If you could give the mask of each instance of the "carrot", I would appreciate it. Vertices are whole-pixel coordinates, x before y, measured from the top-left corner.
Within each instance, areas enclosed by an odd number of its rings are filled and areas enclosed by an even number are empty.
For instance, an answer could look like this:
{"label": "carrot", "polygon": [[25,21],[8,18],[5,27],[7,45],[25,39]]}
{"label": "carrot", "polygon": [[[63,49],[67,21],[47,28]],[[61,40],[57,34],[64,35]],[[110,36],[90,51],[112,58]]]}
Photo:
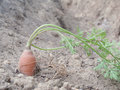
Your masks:
{"label": "carrot", "polygon": [[[19,60],[18,67],[19,71],[24,74],[28,76],[33,76],[34,74],[34,73],[36,66],[36,61],[35,57],[32,52],[31,47],[32,46],[35,48],[39,49],[40,50],[55,50],[63,48],[65,48],[65,46],[64,46],[53,48],[46,49],[38,47],[33,44],[32,43],[32,42],[36,37],[37,35],[45,31],[54,30],[58,32],[59,31],[60,33],[61,29],[63,32],[65,30],[62,30],[63,29],[55,25],[49,24],[45,24],[41,26],[36,29],[31,35],[27,43],[26,48],[23,52]],[[51,27],[53,28],[48,28]]]}
{"label": "carrot", "polygon": [[[45,31],[54,30],[58,32],[59,30],[59,33],[64,31],[66,34],[66,31],[60,27],[59,27],[55,25],[50,24],[46,24],[44,25],[43,25],[37,28],[31,35],[27,43],[26,48],[23,52],[19,60],[18,67],[20,72],[24,74],[29,76],[33,76],[34,74],[35,69],[36,65],[36,61],[35,57],[32,52],[31,47],[32,46],[35,48],[42,50],[55,50],[63,48],[65,48],[65,46],[58,47],[56,48],[52,48],[46,49],[38,47],[33,44],[32,45],[32,41],[36,38],[37,35]],[[48,28],[51,27],[53,28]],[[65,39],[67,39],[66,37]]]}
{"label": "carrot", "polygon": [[36,61],[35,57],[30,49],[25,49],[22,54],[19,60],[19,68],[20,72],[24,74],[29,76],[33,76],[34,75],[34,71],[36,66]]}

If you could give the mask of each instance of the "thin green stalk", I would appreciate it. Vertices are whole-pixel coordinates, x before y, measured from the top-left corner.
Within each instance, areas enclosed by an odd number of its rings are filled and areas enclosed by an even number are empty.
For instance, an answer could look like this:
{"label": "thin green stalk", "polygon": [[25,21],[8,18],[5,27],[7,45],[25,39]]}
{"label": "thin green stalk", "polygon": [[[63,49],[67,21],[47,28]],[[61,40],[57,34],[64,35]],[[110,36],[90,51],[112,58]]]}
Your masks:
{"label": "thin green stalk", "polygon": [[[28,45],[29,47],[29,45],[39,49],[42,50],[55,50],[60,49],[64,47],[65,49],[65,46],[58,47],[54,48],[44,49],[46,48],[40,48],[32,44],[32,42],[37,36],[39,34],[49,30],[55,30],[56,32],[56,29],[54,28],[45,28],[38,31],[37,29],[37,33],[33,36],[32,37],[27,43]],[[35,30],[35,32],[36,32],[36,31]],[[59,32],[59,34],[60,34],[60,33]]]}
{"label": "thin green stalk", "polygon": [[60,29],[61,28],[57,26],[52,24],[45,24],[43,25],[42,25],[39,27],[31,34],[30,39],[33,38],[34,35],[41,29],[48,26],[49,27],[55,27]]}
{"label": "thin green stalk", "polygon": [[[52,28],[42,29],[41,30],[37,29],[38,30],[34,32],[37,32],[33,38],[37,36],[39,33],[40,32],[44,30],[53,30],[66,33],[73,36],[79,40],[81,41],[87,46],[95,52],[97,53],[95,54],[97,54],[102,58],[108,61],[110,60],[108,60],[99,53],[87,43],[83,40],[81,39],[84,39],[76,35],[71,32],[69,32],[69,31],[62,28],[58,26],[50,24],[47,24],[42,26],[45,27],[46,26],[55,27],[59,29]],[[39,31],[39,32],[38,33],[38,31]]]}
{"label": "thin green stalk", "polygon": [[109,63],[110,61],[104,57],[93,48],[87,43],[79,37],[74,35],[74,37],[75,37],[80,40],[87,46],[91,49],[102,58],[108,61]]}
{"label": "thin green stalk", "polygon": [[[37,47],[36,45],[32,44],[32,42],[37,36],[39,34],[49,30],[57,30],[54,28],[46,28],[39,30],[40,29],[36,29],[34,33],[33,31],[33,33],[30,37],[29,41],[27,42],[28,46],[29,46],[29,45],[34,47],[40,50],[46,50],[44,51],[49,50],[55,50],[65,48],[65,46],[58,47],[54,48],[46,48],[48,49]],[[60,32],[59,33],[60,35]]]}
{"label": "thin green stalk", "polygon": [[30,47],[29,48],[31,47],[32,40],[31,40],[34,36],[41,28],[46,27],[52,25],[50,24],[46,24],[42,25],[39,27],[33,32],[28,40],[26,47]]}
{"label": "thin green stalk", "polygon": [[56,50],[61,49],[66,47],[64,46],[53,48],[46,48],[48,49],[37,47],[36,45],[32,44],[32,46],[40,50],[46,50],[44,51],[51,50]]}

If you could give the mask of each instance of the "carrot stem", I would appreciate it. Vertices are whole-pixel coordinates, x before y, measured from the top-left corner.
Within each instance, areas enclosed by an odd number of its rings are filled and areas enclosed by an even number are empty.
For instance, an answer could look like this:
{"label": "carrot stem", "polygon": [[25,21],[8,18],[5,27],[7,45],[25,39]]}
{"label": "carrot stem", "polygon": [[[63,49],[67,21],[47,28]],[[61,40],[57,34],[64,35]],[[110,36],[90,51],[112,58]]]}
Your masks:
{"label": "carrot stem", "polygon": [[[29,39],[27,43],[27,46],[30,47],[32,46],[38,49],[43,50],[54,50],[64,48],[62,47],[55,48],[49,49],[51,48],[47,49],[40,48],[32,44],[32,42],[36,37],[37,35],[45,31],[51,31],[49,30],[56,31],[66,33],[73,36],[79,40],[91,49],[95,52],[97,53],[95,54],[97,54],[102,58],[109,62],[111,62],[103,56],[92,47],[86,42],[87,39],[80,37],[67,30],[55,25],[51,24],[45,24],[41,26],[36,29],[32,34]],[[45,28],[45,27],[49,27],[49,28]],[[53,28],[50,28],[51,26]]]}
{"label": "carrot stem", "polygon": [[37,45],[32,44],[32,46],[40,50],[46,50],[44,51],[51,50],[55,50],[65,48],[65,46],[58,47],[54,48],[46,48],[48,49],[44,48],[42,48],[35,46]]}

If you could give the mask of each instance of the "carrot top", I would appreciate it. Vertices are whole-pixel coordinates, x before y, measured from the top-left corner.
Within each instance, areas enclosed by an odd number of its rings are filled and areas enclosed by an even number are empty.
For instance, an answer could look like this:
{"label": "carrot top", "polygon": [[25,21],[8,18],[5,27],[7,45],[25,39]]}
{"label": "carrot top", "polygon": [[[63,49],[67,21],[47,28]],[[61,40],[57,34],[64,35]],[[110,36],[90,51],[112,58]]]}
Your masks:
{"label": "carrot top", "polygon": [[[87,36],[85,37],[83,36],[83,32],[79,29],[77,29],[77,34],[75,34],[71,32],[56,25],[50,24],[44,24],[36,29],[31,35],[27,43],[26,47],[31,48],[31,46],[40,50],[55,50],[63,48],[67,48],[71,51],[70,52],[74,54],[76,52],[74,48],[79,46],[83,47],[89,57],[94,51],[99,57],[100,55],[100,59],[98,59],[99,63],[97,67],[94,69],[100,69],[104,75],[104,77],[106,77],[120,81],[120,50],[118,48],[120,45],[120,43],[114,42],[116,41],[110,42],[106,37],[106,32],[104,30],[98,29],[93,29],[91,33],[87,33]],[[41,48],[33,44],[32,42],[36,37],[38,35],[41,33],[45,32],[46,31],[54,31],[58,33],[61,37],[61,41],[59,42],[63,45],[62,46],[54,48],[50,48],[44,49],[46,48]],[[64,33],[68,34],[67,37]],[[112,58],[107,58],[110,56]],[[70,37],[71,36],[73,37]]]}

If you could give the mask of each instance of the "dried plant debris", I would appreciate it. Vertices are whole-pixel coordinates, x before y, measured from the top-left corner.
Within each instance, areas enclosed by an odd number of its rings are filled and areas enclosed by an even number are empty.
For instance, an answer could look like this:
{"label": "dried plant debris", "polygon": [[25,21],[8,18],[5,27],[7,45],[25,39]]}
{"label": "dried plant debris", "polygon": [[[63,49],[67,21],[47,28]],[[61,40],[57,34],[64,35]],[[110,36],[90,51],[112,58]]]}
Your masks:
{"label": "dried plant debris", "polygon": [[67,71],[65,65],[56,63],[50,62],[49,67],[52,67],[55,71],[56,72],[53,77],[54,78],[58,77],[58,76],[62,77],[63,76],[67,76]]}

